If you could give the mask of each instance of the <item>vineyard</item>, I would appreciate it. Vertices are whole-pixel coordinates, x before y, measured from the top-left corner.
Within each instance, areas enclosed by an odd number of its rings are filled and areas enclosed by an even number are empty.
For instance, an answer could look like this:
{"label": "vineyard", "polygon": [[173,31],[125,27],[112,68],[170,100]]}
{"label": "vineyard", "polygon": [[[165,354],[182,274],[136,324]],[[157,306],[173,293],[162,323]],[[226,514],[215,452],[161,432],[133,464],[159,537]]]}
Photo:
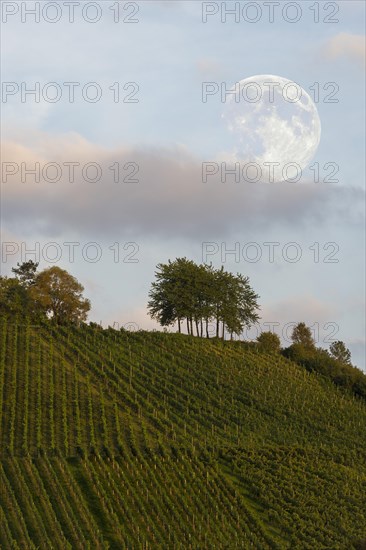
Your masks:
{"label": "vineyard", "polygon": [[297,365],[281,356],[260,353],[240,342],[209,341],[179,334],[119,331],[86,325],[58,327],[47,321],[35,326],[30,321],[3,316],[0,320],[0,526],[0,549],[9,549],[207,549],[356,549],[366,537],[366,402],[337,387],[328,380]]}

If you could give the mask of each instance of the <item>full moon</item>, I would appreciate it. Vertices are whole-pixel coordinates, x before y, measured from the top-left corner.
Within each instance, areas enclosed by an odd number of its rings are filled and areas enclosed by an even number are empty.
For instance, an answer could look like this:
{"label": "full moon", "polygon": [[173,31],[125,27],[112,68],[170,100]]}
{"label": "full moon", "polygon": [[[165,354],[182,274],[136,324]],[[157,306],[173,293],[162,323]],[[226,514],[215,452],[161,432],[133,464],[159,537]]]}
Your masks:
{"label": "full moon", "polygon": [[315,105],[308,93],[296,83],[280,76],[268,75],[259,75],[240,80],[225,96],[225,107],[222,116],[235,141],[234,157],[236,162],[244,163],[245,173],[248,181],[258,181],[266,183],[285,181],[299,181],[303,170],[314,156],[320,141],[321,127],[320,119]]}

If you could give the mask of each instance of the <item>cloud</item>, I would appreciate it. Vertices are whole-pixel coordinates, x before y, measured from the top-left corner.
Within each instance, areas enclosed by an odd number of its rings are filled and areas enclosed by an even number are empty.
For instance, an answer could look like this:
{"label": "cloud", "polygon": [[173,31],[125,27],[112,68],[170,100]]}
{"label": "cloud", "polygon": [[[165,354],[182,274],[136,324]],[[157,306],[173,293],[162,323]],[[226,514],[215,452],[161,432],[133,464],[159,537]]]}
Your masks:
{"label": "cloud", "polygon": [[223,77],[222,72],[222,68],[218,62],[214,59],[210,58],[201,58],[196,61],[196,67],[200,76],[205,78],[218,79]]}
{"label": "cloud", "polygon": [[5,229],[1,223],[0,254],[0,276],[5,276],[9,277],[13,276],[10,268],[15,267],[15,263],[11,265],[7,260],[8,255],[11,256],[15,255],[15,252],[21,249],[21,239],[14,232],[10,232]]}
{"label": "cloud", "polygon": [[[265,184],[242,182],[236,184],[233,177],[222,184],[219,164],[217,174],[202,182],[202,161],[183,148],[159,149],[120,148],[111,150],[92,144],[77,134],[58,136],[40,133],[31,146],[7,141],[3,147],[3,166],[18,170],[15,175],[10,175],[2,182],[2,223],[7,230],[21,234],[54,237],[69,232],[90,238],[130,236],[137,238],[142,236],[170,238],[207,239],[226,237],[234,232],[272,227],[298,228],[314,222],[319,225],[333,216],[347,223],[359,222],[364,194],[362,190],[322,184],[293,183]],[[40,182],[35,182],[35,176],[24,171],[34,169],[39,162]],[[79,163],[74,169],[74,181],[70,181],[71,163]],[[91,182],[98,170],[101,176],[99,181]],[[119,182],[114,183],[118,163],[119,169]],[[58,174],[59,181],[51,182]],[[47,163],[57,163],[58,167]],[[138,183],[129,180],[139,179]]]}
{"label": "cloud", "polygon": [[364,67],[366,55],[365,44],[365,35],[358,35],[342,32],[328,40],[324,48],[325,55],[330,59],[335,59],[343,57],[357,61]]}

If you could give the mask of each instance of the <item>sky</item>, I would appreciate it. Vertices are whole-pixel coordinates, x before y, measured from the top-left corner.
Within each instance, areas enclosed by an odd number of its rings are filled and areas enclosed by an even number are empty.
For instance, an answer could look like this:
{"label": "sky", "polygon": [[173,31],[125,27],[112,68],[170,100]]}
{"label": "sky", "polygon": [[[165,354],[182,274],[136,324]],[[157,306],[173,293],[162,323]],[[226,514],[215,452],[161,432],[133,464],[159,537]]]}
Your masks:
{"label": "sky", "polygon": [[[311,327],[318,345],[327,348],[333,340],[343,340],[351,351],[354,364],[365,370],[365,220],[365,134],[365,5],[363,1],[316,2],[223,2],[174,1],[106,2],[2,2],[2,90],[1,275],[11,275],[11,268],[25,260],[39,261],[40,270],[56,264],[79,278],[92,305],[89,318],[106,326],[152,329],[159,327],[147,315],[148,294],[157,263],[184,256],[200,263],[204,262],[249,276],[252,288],[260,295],[260,323],[242,336],[251,339],[261,330],[274,330],[288,346],[293,324],[304,320]],[[238,136],[230,133],[224,115],[229,100],[219,93],[254,75],[276,75],[299,85],[312,99],[321,123],[320,142],[312,159],[298,181],[255,182],[223,174],[222,162],[227,169],[246,159],[238,158]],[[256,128],[249,126],[241,141],[251,137]],[[202,177],[208,166],[217,173]],[[298,152],[306,144],[299,139]]]}

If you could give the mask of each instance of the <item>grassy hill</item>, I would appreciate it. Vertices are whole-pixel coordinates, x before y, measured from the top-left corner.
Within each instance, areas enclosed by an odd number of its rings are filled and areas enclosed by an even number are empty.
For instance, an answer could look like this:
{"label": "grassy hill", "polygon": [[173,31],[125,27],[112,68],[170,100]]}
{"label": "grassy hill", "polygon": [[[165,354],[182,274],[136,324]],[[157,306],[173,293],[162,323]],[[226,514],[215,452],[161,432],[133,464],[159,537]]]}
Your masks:
{"label": "grassy hill", "polygon": [[0,429],[0,548],[83,549],[91,548],[140,549],[170,548],[175,549],[353,549],[366,537],[366,403],[285,358],[258,353],[241,343],[211,341],[175,334],[103,330],[95,326],[59,327],[46,323],[35,327],[23,319],[0,319]]}

